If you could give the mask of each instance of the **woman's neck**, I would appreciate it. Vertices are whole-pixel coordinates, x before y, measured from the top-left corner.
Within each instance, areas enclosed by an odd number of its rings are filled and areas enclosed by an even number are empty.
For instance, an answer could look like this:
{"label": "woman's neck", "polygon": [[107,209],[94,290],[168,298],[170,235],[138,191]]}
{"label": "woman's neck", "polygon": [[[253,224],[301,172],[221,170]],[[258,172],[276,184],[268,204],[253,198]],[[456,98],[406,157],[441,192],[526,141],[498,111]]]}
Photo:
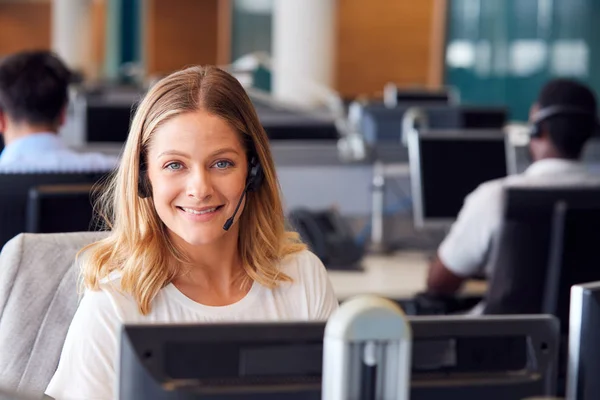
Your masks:
{"label": "woman's neck", "polygon": [[189,265],[184,265],[179,274],[172,283],[190,297],[183,289],[194,292],[211,293],[217,297],[225,298],[233,296],[237,298],[245,276],[245,272],[238,247],[237,232],[229,232],[222,240],[205,246],[193,246],[185,242],[181,244],[182,249],[190,260]]}

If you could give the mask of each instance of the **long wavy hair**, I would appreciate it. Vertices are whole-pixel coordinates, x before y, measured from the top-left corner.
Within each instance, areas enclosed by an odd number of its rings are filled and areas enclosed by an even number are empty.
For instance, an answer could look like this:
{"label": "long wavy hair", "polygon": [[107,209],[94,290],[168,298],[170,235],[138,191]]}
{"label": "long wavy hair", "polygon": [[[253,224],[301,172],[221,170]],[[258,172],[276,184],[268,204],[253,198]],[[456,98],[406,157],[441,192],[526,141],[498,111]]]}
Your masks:
{"label": "long wavy hair", "polygon": [[142,198],[138,196],[138,183],[140,179],[140,168],[156,130],[167,121],[180,114],[203,109],[229,123],[238,132],[247,152],[250,143],[264,170],[264,179],[258,191],[248,193],[244,210],[239,219],[239,234],[238,247],[248,281],[252,280],[272,289],[291,278],[280,271],[277,266],[283,258],[306,248],[295,232],[286,231],[285,220],[276,173],[267,137],[249,97],[239,82],[229,74],[217,68],[195,66],[169,75],[150,89],[136,111],[124,149],[119,167],[104,188],[96,205],[111,232],[107,238],[89,245],[81,251],[83,283],[87,289],[98,290],[100,282],[116,270],[121,274],[120,289],[134,298],[141,314],[150,313],[152,301],[159,291],[179,275],[190,261],[168,236],[166,227],[157,214],[152,197]]}

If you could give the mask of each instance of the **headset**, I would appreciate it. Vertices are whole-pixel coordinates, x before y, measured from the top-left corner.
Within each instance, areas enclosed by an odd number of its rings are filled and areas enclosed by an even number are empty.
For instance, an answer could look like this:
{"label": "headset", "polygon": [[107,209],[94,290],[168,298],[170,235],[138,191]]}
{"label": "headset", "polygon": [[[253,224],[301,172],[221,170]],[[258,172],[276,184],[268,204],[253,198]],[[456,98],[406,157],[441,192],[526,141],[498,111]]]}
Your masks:
{"label": "headset", "polygon": [[541,123],[553,117],[566,115],[575,116],[580,116],[593,119],[597,129],[599,124],[596,113],[584,108],[565,105],[553,105],[541,109],[534,114],[531,122],[529,134],[530,138],[539,138],[542,134]]}
{"label": "headset", "polygon": [[[242,202],[247,192],[257,192],[259,189],[264,179],[264,171],[261,164],[260,164],[258,156],[253,149],[250,154],[248,166],[248,173],[244,190],[232,216],[228,218],[223,227],[224,231],[228,231],[234,221],[234,219],[238,212]],[[138,185],[138,196],[141,198],[148,198],[152,196],[152,190],[150,181],[148,177],[146,156],[142,153],[141,158]]]}

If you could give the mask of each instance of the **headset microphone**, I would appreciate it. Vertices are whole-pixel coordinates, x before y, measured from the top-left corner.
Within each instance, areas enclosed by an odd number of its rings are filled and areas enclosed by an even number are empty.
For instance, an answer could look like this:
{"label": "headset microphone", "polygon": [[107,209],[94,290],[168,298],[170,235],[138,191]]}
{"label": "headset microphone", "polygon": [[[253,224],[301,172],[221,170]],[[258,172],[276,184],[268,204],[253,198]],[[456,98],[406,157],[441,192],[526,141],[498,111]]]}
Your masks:
{"label": "headset microphone", "polygon": [[258,191],[259,188],[264,178],[264,173],[261,165],[259,161],[257,156],[253,156],[250,160],[249,165],[249,170],[247,179],[245,187],[243,192],[233,214],[225,223],[223,227],[224,231],[228,231],[232,225],[241,205],[242,202],[247,194],[248,191]]}
{"label": "headset microphone", "polygon": [[251,183],[250,180],[246,185],[238,203],[233,214],[230,218],[228,218],[223,227],[224,230],[227,231],[229,230],[234,221],[235,217],[248,190],[248,188]]}

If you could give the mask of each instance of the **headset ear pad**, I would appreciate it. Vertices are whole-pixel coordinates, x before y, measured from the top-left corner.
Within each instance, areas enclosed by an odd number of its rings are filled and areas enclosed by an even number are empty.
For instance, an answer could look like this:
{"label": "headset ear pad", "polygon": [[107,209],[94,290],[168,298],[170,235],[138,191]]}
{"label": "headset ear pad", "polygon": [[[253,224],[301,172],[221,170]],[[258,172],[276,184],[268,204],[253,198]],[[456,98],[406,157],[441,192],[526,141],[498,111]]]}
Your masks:
{"label": "headset ear pad", "polygon": [[540,123],[532,123],[530,127],[530,129],[529,134],[530,138],[538,138],[540,135],[541,134]]}
{"label": "headset ear pad", "polygon": [[260,163],[257,156],[253,155],[250,160],[248,168],[249,169],[248,173],[247,184],[247,191],[254,192],[258,191],[264,179],[264,172]]}

